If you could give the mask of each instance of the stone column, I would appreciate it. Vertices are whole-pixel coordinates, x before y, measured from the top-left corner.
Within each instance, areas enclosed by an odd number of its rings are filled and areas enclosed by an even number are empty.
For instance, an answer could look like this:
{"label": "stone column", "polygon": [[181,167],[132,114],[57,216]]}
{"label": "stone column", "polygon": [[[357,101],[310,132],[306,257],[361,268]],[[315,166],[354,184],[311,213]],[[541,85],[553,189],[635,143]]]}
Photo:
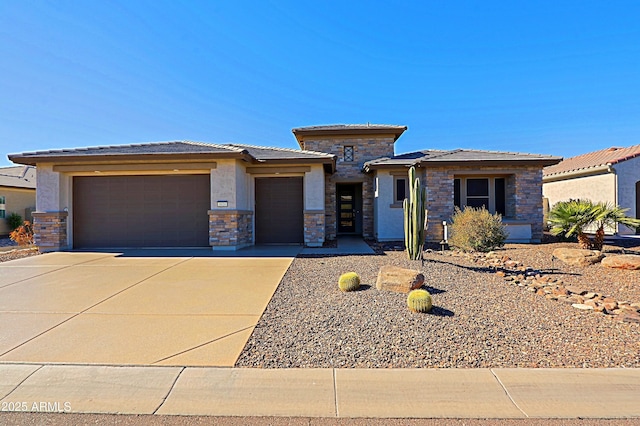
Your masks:
{"label": "stone column", "polygon": [[304,241],[306,246],[313,247],[320,247],[323,245],[325,238],[325,212],[322,210],[308,210],[304,212]]}
{"label": "stone column", "polygon": [[62,211],[57,212],[32,212],[34,222],[33,229],[36,244],[42,252],[58,251],[63,250],[68,248],[67,225],[68,212]]}
{"label": "stone column", "polygon": [[253,244],[253,212],[242,210],[208,210],[209,218],[209,242],[214,250],[236,250]]}

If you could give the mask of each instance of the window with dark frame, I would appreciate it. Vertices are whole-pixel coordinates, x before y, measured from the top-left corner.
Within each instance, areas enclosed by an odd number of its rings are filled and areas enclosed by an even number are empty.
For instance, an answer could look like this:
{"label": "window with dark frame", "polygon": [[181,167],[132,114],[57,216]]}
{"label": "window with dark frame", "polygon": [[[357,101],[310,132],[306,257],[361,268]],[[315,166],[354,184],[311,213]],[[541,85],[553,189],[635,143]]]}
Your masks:
{"label": "window with dark frame", "polygon": [[[466,206],[479,208],[484,207],[492,213],[498,213],[505,217],[506,215],[506,179],[502,177],[485,177],[481,178],[469,177],[454,178],[453,187],[454,206],[462,209]],[[493,188],[492,192],[489,190]]]}
{"label": "window with dark frame", "polygon": [[345,162],[353,162],[354,160],[354,147],[352,146],[344,146],[344,154],[343,158]]}
{"label": "window with dark frame", "polygon": [[0,196],[0,218],[4,219],[5,217],[6,219],[6,211],[5,206],[6,200],[5,196]]}
{"label": "window with dark frame", "polygon": [[395,183],[396,181],[395,190],[395,202],[403,202],[406,197],[407,180],[404,178],[396,178]]}
{"label": "window with dark frame", "polygon": [[489,179],[485,178],[468,178],[466,181],[467,198],[466,203],[467,206],[476,207],[484,207],[488,210],[490,210],[489,201]]}

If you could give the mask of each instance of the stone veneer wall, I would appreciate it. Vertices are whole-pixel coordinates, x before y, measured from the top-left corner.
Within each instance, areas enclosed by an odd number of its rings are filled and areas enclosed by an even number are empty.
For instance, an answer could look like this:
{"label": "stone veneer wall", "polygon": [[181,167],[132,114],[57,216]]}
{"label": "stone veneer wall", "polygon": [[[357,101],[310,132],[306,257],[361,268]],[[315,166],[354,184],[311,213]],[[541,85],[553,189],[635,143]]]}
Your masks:
{"label": "stone veneer wall", "polygon": [[[525,221],[531,224],[532,241],[538,241],[542,240],[543,222],[542,199],[542,170],[537,167],[522,167],[517,169],[517,173],[506,177],[506,209],[508,217],[512,219]],[[428,220],[427,241],[441,241],[443,234],[442,221],[450,221],[454,211],[453,187],[454,173],[443,167],[430,167],[422,170],[421,179],[427,182],[427,188]],[[501,169],[493,167],[476,167],[468,169],[471,171],[486,170],[488,175],[501,173]]]}
{"label": "stone veneer wall", "polygon": [[67,227],[67,223],[68,213],[64,211],[60,212],[33,212],[32,214],[34,223],[33,226],[34,235],[36,244],[42,252],[56,251],[68,248]]}
{"label": "stone veneer wall", "polygon": [[236,247],[238,248],[253,244],[253,212],[241,210],[209,210],[209,242],[212,247]]}
{"label": "stone veneer wall", "polygon": [[[336,183],[362,183],[362,229],[364,238],[374,238],[374,226],[373,199],[374,195],[373,176],[362,172],[363,165],[367,161],[383,157],[393,156],[395,140],[393,136],[384,137],[377,136],[373,137],[336,137],[320,139],[304,139],[304,149],[333,154],[337,156],[336,173],[325,176],[325,235],[328,240],[335,239],[337,233],[336,202]],[[354,146],[354,162],[344,162],[344,146]]]}
{"label": "stone veneer wall", "polygon": [[530,222],[531,224],[532,241],[537,242],[541,241],[543,234],[543,216],[542,193],[542,169],[535,167],[528,167],[523,169],[515,177],[515,187],[516,215],[515,219]]}
{"label": "stone veneer wall", "polygon": [[304,211],[304,239],[305,245],[313,247],[314,246],[318,247],[322,245],[325,239],[325,211]]}

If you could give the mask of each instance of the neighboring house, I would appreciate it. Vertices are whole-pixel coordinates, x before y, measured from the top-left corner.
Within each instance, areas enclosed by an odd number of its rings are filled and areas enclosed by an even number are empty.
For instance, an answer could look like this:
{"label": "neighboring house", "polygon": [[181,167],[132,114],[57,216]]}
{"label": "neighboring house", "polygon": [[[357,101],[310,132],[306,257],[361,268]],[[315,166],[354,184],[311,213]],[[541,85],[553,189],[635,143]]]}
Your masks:
{"label": "neighboring house", "polygon": [[11,230],[9,228],[5,219],[12,213],[17,213],[25,220],[31,220],[31,212],[35,209],[36,201],[36,172],[35,167],[29,166],[12,166],[0,168],[0,236],[7,237]]}
{"label": "neighboring house", "polygon": [[540,241],[542,234],[542,167],[560,162],[560,158],[540,155],[461,150],[420,152],[394,156],[394,143],[407,128],[403,126],[368,125],[303,126],[292,130],[301,150],[234,144],[212,144],[180,141],[35,152],[10,155],[12,161],[38,167],[37,210],[34,214],[36,238],[42,250],[112,247],[191,247],[210,246],[214,249],[235,249],[254,244],[301,244],[319,246],[341,234],[359,235],[380,240],[403,240],[401,200],[407,192],[407,169],[415,164],[429,191],[429,241],[442,240],[442,221],[451,219],[455,205],[486,205],[492,211],[504,213],[513,240],[530,242]]}
{"label": "neighboring house", "polygon": [[[631,217],[640,218],[640,145],[636,145],[625,148],[613,147],[569,158],[557,164],[545,168],[543,172],[543,193],[551,208],[556,202],[572,199],[587,199],[597,202],[605,202],[629,209],[625,214]],[[616,229],[610,231],[620,234],[633,234],[637,231],[620,224]]]}

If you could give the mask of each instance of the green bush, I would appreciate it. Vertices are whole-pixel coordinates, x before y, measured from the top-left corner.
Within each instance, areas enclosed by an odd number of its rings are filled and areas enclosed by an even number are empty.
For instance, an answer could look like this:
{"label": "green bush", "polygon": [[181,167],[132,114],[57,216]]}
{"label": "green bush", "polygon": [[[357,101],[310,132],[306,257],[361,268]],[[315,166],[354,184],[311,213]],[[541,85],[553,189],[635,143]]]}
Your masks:
{"label": "green bush", "polygon": [[339,289],[344,292],[353,291],[358,290],[360,286],[360,278],[358,274],[354,272],[348,272],[340,276],[338,283]]}
{"label": "green bush", "polygon": [[501,215],[489,213],[485,208],[464,207],[466,208],[462,211],[457,207],[452,219],[451,230],[451,235],[448,241],[450,245],[465,251],[476,251],[485,252],[490,251],[498,247],[502,247],[507,237],[505,226],[502,222]]}
{"label": "green bush", "polygon": [[13,231],[19,227],[23,224],[23,220],[21,216],[19,214],[15,213],[11,213],[6,219],[7,224],[9,227],[10,231]]}

